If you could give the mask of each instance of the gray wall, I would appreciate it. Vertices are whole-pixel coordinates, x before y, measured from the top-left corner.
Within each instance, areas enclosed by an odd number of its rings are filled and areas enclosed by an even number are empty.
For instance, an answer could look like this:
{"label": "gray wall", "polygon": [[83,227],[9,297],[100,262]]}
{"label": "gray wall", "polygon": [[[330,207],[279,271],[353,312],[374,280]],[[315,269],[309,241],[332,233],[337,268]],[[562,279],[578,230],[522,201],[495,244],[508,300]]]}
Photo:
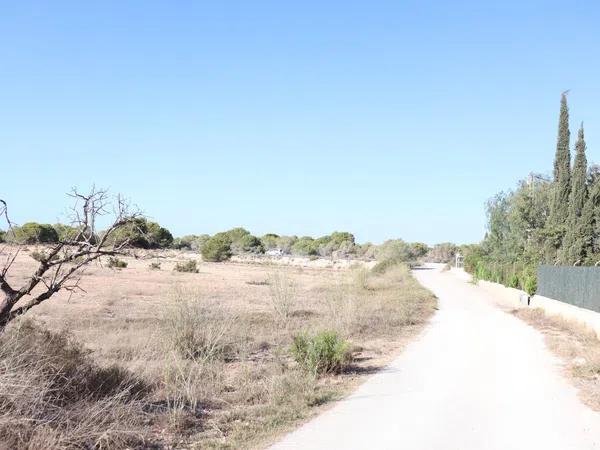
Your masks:
{"label": "gray wall", "polygon": [[538,282],[537,294],[553,299],[598,312],[600,312],[600,267],[547,266],[543,265],[538,268]]}

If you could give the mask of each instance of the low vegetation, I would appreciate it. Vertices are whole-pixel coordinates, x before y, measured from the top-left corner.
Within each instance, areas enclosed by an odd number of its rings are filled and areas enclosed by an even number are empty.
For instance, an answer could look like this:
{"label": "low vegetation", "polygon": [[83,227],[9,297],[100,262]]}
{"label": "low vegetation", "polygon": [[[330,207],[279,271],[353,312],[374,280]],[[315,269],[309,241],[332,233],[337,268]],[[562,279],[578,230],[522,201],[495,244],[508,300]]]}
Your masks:
{"label": "low vegetation", "polygon": [[121,259],[117,257],[109,257],[108,261],[107,262],[107,267],[111,268],[120,269],[128,267],[128,263],[122,259]]}
{"label": "low vegetation", "polygon": [[303,334],[294,337],[291,349],[291,353],[294,359],[299,365],[303,369],[314,375],[320,375],[332,373],[339,373],[349,365],[352,360],[352,356],[349,343],[338,335],[335,331],[323,331],[311,336]]}
{"label": "low vegetation", "polygon": [[[233,448],[259,446],[315,413],[320,406],[345,394],[363,377],[389,361],[392,354],[426,322],[435,307],[435,298],[416,283],[406,266],[398,264],[379,274],[362,268],[343,270],[266,266],[247,264],[207,264],[201,277],[177,277],[184,285],[174,287],[172,270],[181,256],[161,259],[162,271],[148,271],[148,260],[123,257],[129,268],[118,276],[104,266],[92,266],[81,280],[82,291],[60,293],[31,312],[37,323],[21,319],[14,322],[0,339],[0,406],[3,419],[0,440],[11,448],[167,448],[178,447]],[[35,261],[23,252],[14,263],[15,277],[30,270]]]}
{"label": "low vegetation", "polygon": [[177,262],[174,268],[174,271],[178,272],[191,273],[198,273],[199,271],[196,260],[188,260],[184,262]]}

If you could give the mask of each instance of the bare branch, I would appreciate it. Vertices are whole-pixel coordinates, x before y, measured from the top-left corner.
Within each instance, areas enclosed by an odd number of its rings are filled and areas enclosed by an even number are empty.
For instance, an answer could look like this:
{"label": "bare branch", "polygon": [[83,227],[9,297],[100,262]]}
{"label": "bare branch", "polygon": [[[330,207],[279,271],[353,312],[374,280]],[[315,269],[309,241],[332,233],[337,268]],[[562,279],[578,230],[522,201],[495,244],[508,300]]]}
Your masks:
{"label": "bare branch", "polygon": [[[24,283],[20,288],[16,289],[9,285],[6,278],[19,253],[19,245],[16,246],[14,251],[7,252],[6,261],[0,269],[0,289],[4,295],[0,297],[0,332],[13,319],[46,300],[61,290],[66,290],[72,294],[79,291],[86,292],[80,287],[81,273],[86,266],[104,256],[111,256],[126,253],[130,243],[128,239],[119,240],[115,238],[119,231],[144,216],[136,209],[132,209],[127,201],[119,194],[112,201],[106,189],[97,189],[94,185],[88,194],[83,194],[74,189],[68,195],[75,200],[71,212],[71,226],[76,231],[51,247],[39,260],[39,264],[36,270]],[[112,209],[113,220],[102,234],[97,231],[98,220],[103,216],[109,215]],[[0,200],[0,218],[4,218],[12,231],[12,224],[8,216],[6,202]],[[15,306],[22,299],[19,307]]]}

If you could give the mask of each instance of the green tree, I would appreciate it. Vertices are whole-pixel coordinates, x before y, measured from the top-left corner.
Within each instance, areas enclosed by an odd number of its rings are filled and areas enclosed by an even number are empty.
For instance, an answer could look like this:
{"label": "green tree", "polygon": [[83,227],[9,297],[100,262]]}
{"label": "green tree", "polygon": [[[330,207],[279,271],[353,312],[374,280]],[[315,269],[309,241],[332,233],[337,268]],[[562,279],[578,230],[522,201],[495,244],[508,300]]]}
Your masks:
{"label": "green tree", "polygon": [[588,264],[595,264],[599,250],[600,222],[600,177],[593,177],[591,185],[589,187],[589,195],[582,211],[581,217],[579,221],[581,229],[581,233],[583,244],[581,249],[581,253],[577,256]]}
{"label": "green tree", "polygon": [[154,222],[147,222],[146,229],[146,239],[148,248],[169,248],[173,243],[174,239],[171,233],[167,228],[161,227],[158,223]]}
{"label": "green tree", "polygon": [[547,231],[549,235],[548,243],[546,251],[546,258],[551,261],[556,258],[557,252],[561,245],[566,229],[565,225],[568,218],[568,206],[571,187],[570,180],[570,163],[571,159],[570,152],[569,114],[566,93],[565,91],[561,96],[561,103],[559,119],[557,142],[554,164],[554,193],[553,200],[551,205],[549,226]]}
{"label": "green tree", "polygon": [[28,222],[19,227],[15,227],[9,232],[10,236],[7,235],[6,238],[17,243],[22,244],[56,243],[60,240],[57,231],[49,224],[41,224],[34,222]]}
{"label": "green tree", "polygon": [[567,230],[564,239],[561,251],[561,258],[563,262],[568,264],[579,263],[584,256],[585,239],[583,222],[580,220],[587,198],[587,170],[586,147],[584,136],[583,123],[579,130],[576,145],[576,153],[571,182],[571,191],[569,201],[569,211],[567,223]]}
{"label": "green tree", "polygon": [[232,246],[232,240],[226,232],[218,233],[211,237],[203,246],[201,252],[204,261],[219,262],[228,260],[232,255],[231,244]]}

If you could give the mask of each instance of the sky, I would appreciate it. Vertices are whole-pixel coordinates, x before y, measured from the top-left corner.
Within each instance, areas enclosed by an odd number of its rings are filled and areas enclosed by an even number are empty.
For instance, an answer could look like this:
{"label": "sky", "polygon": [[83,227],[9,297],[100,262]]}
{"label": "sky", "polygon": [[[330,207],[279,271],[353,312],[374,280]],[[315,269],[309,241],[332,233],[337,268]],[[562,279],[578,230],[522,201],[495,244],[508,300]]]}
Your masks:
{"label": "sky", "polygon": [[466,1],[302,1],[192,1],[12,2],[0,0],[0,197],[8,202],[13,221],[63,222],[70,199],[65,195],[74,185],[84,191],[94,184],[127,196],[151,218],[178,235],[210,233],[242,225],[257,235],[271,233],[321,236],[335,230],[352,231],[361,242],[401,238],[409,241],[470,243],[479,241],[485,234],[485,201],[497,192],[511,188],[531,171],[550,173],[555,149],[560,93],[569,88],[572,138],[581,121],[585,121],[589,160],[600,162],[600,31],[600,6],[597,2],[511,1],[496,2]]}

